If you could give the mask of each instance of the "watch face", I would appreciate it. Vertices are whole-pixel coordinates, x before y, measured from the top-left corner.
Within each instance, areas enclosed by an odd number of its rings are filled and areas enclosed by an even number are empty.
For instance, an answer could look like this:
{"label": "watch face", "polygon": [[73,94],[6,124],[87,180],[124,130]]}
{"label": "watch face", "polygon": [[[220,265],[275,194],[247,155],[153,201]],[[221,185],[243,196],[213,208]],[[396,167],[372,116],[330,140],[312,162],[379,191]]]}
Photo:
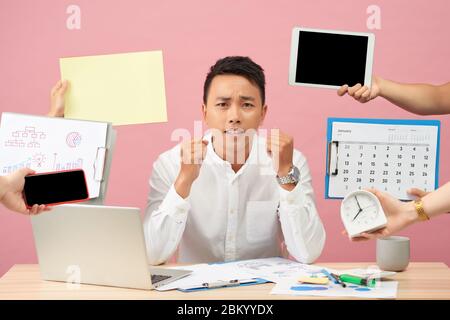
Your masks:
{"label": "watch face", "polygon": [[350,236],[355,236],[365,232],[373,231],[382,227],[386,224],[386,219],[380,203],[377,197],[373,194],[367,191],[360,190],[352,192],[345,197],[341,205],[341,217],[345,227]]}

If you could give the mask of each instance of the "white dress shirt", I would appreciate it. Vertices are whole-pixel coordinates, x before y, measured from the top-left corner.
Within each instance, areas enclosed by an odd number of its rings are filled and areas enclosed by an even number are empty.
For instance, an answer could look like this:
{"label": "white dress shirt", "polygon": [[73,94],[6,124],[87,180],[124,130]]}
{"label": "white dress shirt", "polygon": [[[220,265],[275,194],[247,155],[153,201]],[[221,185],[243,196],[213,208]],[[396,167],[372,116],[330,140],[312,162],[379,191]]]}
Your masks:
{"label": "white dress shirt", "polygon": [[255,136],[248,159],[236,174],[229,163],[221,158],[214,152],[210,133],[203,138],[209,141],[205,158],[202,164],[199,175],[192,185],[190,194],[185,200],[178,194],[173,186],[180,169],[180,144],[160,155],[153,165],[153,171],[150,180],[150,190],[144,222],[144,230],[149,262],[154,265],[164,263],[177,253],[177,262],[194,263],[228,261],[290,255],[300,262],[311,263],[320,256],[325,242],[325,231],[316,209],[310,173],[305,157],[298,151],[294,149],[293,164],[300,170],[300,181],[292,191],[285,190],[277,182],[271,159],[266,150],[266,139],[260,136]]}

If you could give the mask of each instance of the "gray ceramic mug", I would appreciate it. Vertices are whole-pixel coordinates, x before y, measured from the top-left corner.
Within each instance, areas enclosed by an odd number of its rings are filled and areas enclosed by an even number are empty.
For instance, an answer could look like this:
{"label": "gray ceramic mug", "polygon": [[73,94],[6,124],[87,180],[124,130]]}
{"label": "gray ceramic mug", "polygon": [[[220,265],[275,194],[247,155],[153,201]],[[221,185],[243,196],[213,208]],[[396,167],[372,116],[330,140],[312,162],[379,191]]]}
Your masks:
{"label": "gray ceramic mug", "polygon": [[406,237],[394,236],[389,237],[377,239],[376,250],[376,258],[377,264],[382,270],[391,271],[402,271],[406,269],[409,263],[410,255],[410,239]]}

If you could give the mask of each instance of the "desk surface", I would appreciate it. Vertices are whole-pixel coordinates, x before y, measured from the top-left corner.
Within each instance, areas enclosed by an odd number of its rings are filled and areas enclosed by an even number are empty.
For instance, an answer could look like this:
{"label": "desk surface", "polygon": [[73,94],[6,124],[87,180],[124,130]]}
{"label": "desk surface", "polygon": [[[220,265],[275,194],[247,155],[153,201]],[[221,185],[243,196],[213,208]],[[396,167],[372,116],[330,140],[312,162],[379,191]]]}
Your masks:
{"label": "desk surface", "polygon": [[[273,283],[240,287],[217,289],[206,291],[187,293],[180,292],[176,290],[164,292],[128,289],[111,287],[88,285],[81,285],[77,288],[71,288],[65,283],[41,280],[38,265],[14,265],[0,280],[0,299],[136,299],[182,299],[186,300],[205,299],[223,300],[230,299],[236,300],[247,299],[263,300],[288,299],[327,299],[322,297],[299,297],[287,295],[271,295],[270,292],[274,285]],[[450,299],[450,270],[444,263],[426,262],[416,262],[409,265],[406,271],[397,274],[391,279],[399,281],[397,299]],[[337,269],[363,268],[375,264],[371,263],[320,263],[321,266]]]}

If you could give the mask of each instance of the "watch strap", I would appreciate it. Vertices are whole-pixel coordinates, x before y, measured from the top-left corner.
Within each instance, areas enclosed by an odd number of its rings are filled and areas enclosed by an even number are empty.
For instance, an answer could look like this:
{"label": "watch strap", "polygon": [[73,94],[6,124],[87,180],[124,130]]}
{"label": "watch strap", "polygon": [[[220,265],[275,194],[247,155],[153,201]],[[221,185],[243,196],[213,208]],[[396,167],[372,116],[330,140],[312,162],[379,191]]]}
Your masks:
{"label": "watch strap", "polygon": [[296,184],[298,183],[298,178],[295,177],[294,172],[295,168],[293,165],[290,170],[286,176],[279,177],[278,175],[276,176],[277,180],[280,185],[289,184],[293,183]]}
{"label": "watch strap", "polygon": [[421,199],[417,199],[413,201],[415,202],[414,203],[415,209],[418,215],[420,221],[425,221],[430,219],[428,215],[426,214],[424,209],[423,207],[423,203]]}

